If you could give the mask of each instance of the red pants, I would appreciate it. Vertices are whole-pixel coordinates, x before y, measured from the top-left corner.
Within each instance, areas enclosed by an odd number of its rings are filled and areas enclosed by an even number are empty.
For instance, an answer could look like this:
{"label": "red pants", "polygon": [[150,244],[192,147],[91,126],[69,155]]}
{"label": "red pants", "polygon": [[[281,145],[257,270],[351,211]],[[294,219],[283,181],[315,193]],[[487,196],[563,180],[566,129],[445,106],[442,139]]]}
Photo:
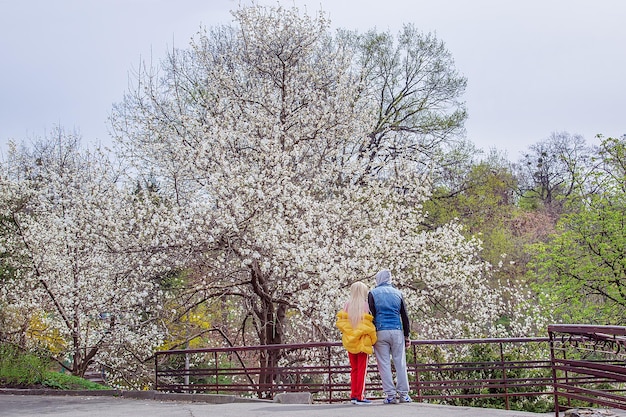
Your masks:
{"label": "red pants", "polygon": [[356,354],[348,353],[351,367],[350,377],[351,375],[351,399],[364,400],[365,380],[369,355],[363,352]]}

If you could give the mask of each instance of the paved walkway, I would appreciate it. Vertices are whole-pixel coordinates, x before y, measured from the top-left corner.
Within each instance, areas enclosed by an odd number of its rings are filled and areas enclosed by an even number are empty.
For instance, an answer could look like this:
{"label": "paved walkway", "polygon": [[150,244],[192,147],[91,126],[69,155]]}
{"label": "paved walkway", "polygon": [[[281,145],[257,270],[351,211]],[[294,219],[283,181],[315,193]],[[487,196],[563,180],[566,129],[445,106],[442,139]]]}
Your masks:
{"label": "paved walkway", "polygon": [[[291,404],[222,395],[175,394],[150,391],[90,391],[64,392],[45,390],[22,390],[0,389],[0,417],[205,417],[349,417],[352,413],[359,417],[533,417],[554,417],[554,413],[534,413],[481,408],[446,406],[421,403],[386,405],[381,400],[375,401],[370,405],[353,405],[348,402],[331,404]],[[606,410],[610,416],[626,417],[626,410]]]}
{"label": "paved walkway", "polygon": [[331,404],[284,404],[269,402],[222,403],[218,404],[183,401],[167,401],[161,400],[124,398],[109,396],[18,395],[5,393],[0,396],[0,416],[7,417],[131,417],[202,417],[206,416],[225,417],[348,417],[353,413],[358,413],[358,417],[515,417],[546,417],[554,414],[540,414],[524,412],[464,407],[442,406],[419,403],[388,405],[382,404],[382,399],[370,405],[357,406],[349,403]]}

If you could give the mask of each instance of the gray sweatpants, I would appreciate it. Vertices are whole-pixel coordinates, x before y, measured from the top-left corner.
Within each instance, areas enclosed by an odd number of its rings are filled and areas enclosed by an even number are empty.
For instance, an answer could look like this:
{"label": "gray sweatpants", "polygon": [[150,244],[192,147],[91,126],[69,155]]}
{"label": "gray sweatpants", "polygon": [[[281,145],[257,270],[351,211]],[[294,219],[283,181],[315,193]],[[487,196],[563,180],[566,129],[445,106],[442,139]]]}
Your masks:
{"label": "gray sweatpants", "polygon": [[[397,394],[401,395],[408,394],[409,388],[406,364],[405,344],[403,330],[381,330],[377,332],[377,341],[374,345],[374,351],[377,363],[379,373],[381,377],[383,390],[388,397],[395,396]],[[394,383],[391,366],[391,359],[396,370],[397,386]]]}

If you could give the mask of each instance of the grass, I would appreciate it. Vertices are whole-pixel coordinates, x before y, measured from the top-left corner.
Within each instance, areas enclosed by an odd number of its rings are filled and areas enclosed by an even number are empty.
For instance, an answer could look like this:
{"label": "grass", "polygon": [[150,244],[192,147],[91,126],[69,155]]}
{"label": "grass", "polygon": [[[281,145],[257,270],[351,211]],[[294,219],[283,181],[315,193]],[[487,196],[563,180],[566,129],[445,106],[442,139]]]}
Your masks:
{"label": "grass", "polygon": [[47,388],[65,390],[104,390],[111,388],[82,378],[57,372],[53,372],[49,371],[41,384]]}
{"label": "grass", "polygon": [[0,345],[0,387],[11,388],[45,388],[63,390],[95,390],[110,389],[110,388],[79,377],[53,371],[50,370],[50,362],[47,360],[33,353],[23,352],[12,346],[8,345]]}

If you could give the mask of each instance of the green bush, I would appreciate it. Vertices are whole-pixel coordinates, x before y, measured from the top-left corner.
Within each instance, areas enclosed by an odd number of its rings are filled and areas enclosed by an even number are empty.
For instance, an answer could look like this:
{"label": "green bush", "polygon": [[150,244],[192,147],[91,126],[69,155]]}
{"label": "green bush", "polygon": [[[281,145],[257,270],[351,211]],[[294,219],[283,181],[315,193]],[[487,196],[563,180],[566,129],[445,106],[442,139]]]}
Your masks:
{"label": "green bush", "polygon": [[49,388],[64,390],[95,390],[110,389],[109,387],[101,385],[85,379],[70,375],[57,372],[47,372],[45,379],[42,381],[42,385]]}
{"label": "green bush", "polygon": [[49,363],[40,357],[33,354],[20,352],[16,347],[9,345],[0,345],[0,383],[4,385],[20,387],[40,384],[43,380],[48,369]]}
{"label": "green bush", "polygon": [[46,387],[51,389],[72,390],[87,390],[110,389],[108,387],[77,377],[52,371],[50,370],[51,364],[49,360],[33,353],[25,352],[20,351],[17,347],[6,344],[0,344],[0,386],[18,388]]}

